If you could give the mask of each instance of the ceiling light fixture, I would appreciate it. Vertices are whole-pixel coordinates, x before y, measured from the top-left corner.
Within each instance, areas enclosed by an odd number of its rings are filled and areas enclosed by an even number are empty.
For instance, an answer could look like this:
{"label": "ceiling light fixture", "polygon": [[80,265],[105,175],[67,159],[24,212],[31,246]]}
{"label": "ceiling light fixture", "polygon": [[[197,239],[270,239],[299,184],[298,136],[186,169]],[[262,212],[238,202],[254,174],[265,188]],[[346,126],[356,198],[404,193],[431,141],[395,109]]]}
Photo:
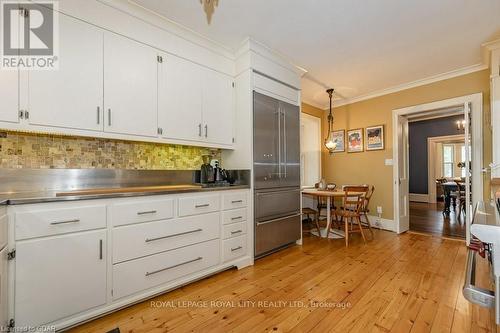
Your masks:
{"label": "ceiling light fixture", "polygon": [[457,130],[464,130],[465,128],[466,123],[465,120],[458,120],[457,122],[456,120]]}
{"label": "ceiling light fixture", "polygon": [[325,139],[324,144],[325,146],[328,150],[330,154],[333,154],[337,146],[337,141],[335,137],[334,139],[333,127],[333,123],[332,104],[332,100],[334,89],[328,89],[326,92],[328,93],[330,102],[329,113],[327,120],[328,118],[328,133],[326,138]]}
{"label": "ceiling light fixture", "polygon": [[209,25],[211,24],[211,20],[216,7],[218,6],[219,0],[200,0],[200,2],[203,6],[203,8],[205,12],[207,17],[207,21]]}

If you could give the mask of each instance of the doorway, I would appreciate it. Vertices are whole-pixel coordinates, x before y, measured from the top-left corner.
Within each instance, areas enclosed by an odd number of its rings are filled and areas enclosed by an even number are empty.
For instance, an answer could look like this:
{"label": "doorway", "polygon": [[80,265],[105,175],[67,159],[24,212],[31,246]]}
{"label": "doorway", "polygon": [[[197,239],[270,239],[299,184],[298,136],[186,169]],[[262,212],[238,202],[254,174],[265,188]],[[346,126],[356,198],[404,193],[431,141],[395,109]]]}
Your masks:
{"label": "doorway", "polygon": [[[464,113],[463,107],[454,108],[431,117],[409,117],[409,230],[424,233],[457,238],[465,238],[465,201],[464,191],[459,191],[458,187],[462,188],[466,173],[465,168],[461,166],[465,159],[465,129],[463,125]],[[446,195],[453,196],[453,200],[449,200],[445,200]],[[445,187],[453,190],[445,192]]]}
{"label": "doorway", "polygon": [[462,108],[463,112],[465,143],[465,156],[471,160],[465,162],[465,178],[464,182],[466,203],[465,234],[467,244],[469,244],[470,238],[469,230],[472,212],[471,205],[483,199],[483,180],[482,173],[483,147],[482,129],[483,125],[482,111],[483,101],[482,93],[480,93],[399,109],[393,111],[393,174],[394,196],[394,217],[397,233],[408,232],[410,225],[410,204],[409,181],[409,120],[421,117],[434,117],[447,113],[452,109]]}

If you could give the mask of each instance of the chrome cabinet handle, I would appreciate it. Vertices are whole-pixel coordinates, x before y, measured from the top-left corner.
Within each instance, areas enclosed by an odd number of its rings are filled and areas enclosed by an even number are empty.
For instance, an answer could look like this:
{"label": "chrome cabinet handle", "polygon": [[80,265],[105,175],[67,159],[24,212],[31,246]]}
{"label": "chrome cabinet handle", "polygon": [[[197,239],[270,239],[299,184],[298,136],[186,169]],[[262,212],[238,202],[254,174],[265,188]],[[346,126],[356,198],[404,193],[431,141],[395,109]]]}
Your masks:
{"label": "chrome cabinet handle", "polygon": [[137,215],[143,215],[152,214],[156,214],[157,212],[157,210],[152,210],[150,211],[145,211],[137,212]]}
{"label": "chrome cabinet handle", "polygon": [[286,180],[287,176],[287,142],[286,123],[286,116],[284,111],[282,111],[283,121],[283,142],[284,150],[283,148],[284,158],[283,162],[284,170],[284,177]]}
{"label": "chrome cabinet handle", "polygon": [[281,108],[280,106],[277,113],[278,125],[278,178],[280,179],[282,178],[281,169],[281,144],[282,146],[281,137]]}
{"label": "chrome cabinet handle", "polygon": [[236,231],[232,231],[231,234],[234,235],[232,234],[237,234],[242,232],[242,230],[238,230]]}
{"label": "chrome cabinet handle", "polygon": [[201,122],[198,126],[199,132],[198,134],[201,138],[202,134],[202,125]]}
{"label": "chrome cabinet handle", "polygon": [[149,276],[155,274],[168,270],[181,266],[198,261],[203,259],[203,257],[197,257],[197,258],[181,263],[163,268],[163,269],[156,270],[151,272],[147,272],[146,271],[145,276]]}
{"label": "chrome cabinet handle", "polygon": [[102,260],[103,258],[103,241],[101,238],[99,241],[99,259]]}
{"label": "chrome cabinet handle", "polygon": [[199,228],[199,229],[183,232],[170,235],[163,236],[154,238],[148,238],[144,241],[147,243],[159,240],[166,239],[178,236],[185,235],[189,234],[203,231],[203,229]]}
{"label": "chrome cabinet handle", "polygon": [[299,213],[294,215],[282,217],[270,220],[263,222],[257,222],[256,225],[258,226],[267,224],[276,222],[282,220],[290,218],[298,217],[299,216],[303,216],[301,215],[303,214]]}
{"label": "chrome cabinet handle", "polygon": [[111,108],[109,108],[108,111],[108,126],[111,126]]}
{"label": "chrome cabinet handle", "polygon": [[236,216],[238,217],[232,217],[231,220],[236,220],[244,218],[241,216]]}
{"label": "chrome cabinet handle", "polygon": [[97,124],[100,124],[100,108],[101,107],[97,106]]}
{"label": "chrome cabinet handle", "polygon": [[243,248],[242,246],[239,246],[235,248],[231,248],[231,252],[233,252],[239,250]]}
{"label": "chrome cabinet handle", "polygon": [[211,205],[209,204],[201,204],[199,205],[195,205],[195,208],[199,208],[208,207]]}
{"label": "chrome cabinet handle", "polygon": [[80,222],[80,219],[73,219],[71,220],[57,221],[49,223],[52,225],[59,225],[63,224],[76,223]]}
{"label": "chrome cabinet handle", "polygon": [[234,200],[230,202],[234,204],[237,203],[241,203],[244,201],[242,200]]}
{"label": "chrome cabinet handle", "polygon": [[205,125],[205,138],[209,137],[208,136],[208,125]]}

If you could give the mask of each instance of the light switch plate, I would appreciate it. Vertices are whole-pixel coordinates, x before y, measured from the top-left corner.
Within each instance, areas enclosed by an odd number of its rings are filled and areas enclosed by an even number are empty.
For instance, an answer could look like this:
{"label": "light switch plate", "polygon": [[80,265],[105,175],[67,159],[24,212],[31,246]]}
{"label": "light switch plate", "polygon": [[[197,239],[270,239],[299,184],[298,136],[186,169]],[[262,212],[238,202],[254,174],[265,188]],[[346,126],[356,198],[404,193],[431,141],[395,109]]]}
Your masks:
{"label": "light switch plate", "polygon": [[388,166],[392,166],[393,164],[393,159],[385,159],[385,165]]}

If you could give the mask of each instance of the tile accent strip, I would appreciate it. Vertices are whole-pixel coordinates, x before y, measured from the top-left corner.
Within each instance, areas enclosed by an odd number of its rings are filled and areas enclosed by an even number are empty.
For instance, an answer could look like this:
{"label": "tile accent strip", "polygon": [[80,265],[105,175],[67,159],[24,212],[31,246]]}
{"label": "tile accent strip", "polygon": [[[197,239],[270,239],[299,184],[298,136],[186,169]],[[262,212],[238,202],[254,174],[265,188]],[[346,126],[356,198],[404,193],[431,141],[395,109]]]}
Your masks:
{"label": "tile accent strip", "polygon": [[136,170],[198,170],[202,163],[201,155],[211,153],[220,161],[221,155],[219,150],[188,146],[139,142],[104,139],[18,132],[2,131],[0,135],[0,168],[29,168],[33,169],[52,168],[60,169],[75,168],[131,169]]}

